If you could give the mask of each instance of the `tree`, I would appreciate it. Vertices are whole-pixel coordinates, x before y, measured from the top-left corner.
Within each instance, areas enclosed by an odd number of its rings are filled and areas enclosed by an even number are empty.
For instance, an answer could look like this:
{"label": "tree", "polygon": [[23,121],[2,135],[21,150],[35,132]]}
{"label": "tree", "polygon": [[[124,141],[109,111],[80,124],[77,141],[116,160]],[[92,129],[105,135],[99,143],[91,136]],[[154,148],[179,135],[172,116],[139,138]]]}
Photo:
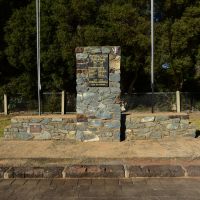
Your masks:
{"label": "tree", "polygon": [[[42,86],[44,90],[54,90],[70,89],[70,87],[65,87],[71,83],[72,79],[72,55],[72,48],[69,53],[70,43],[70,35],[68,22],[70,13],[67,9],[68,4],[61,0],[56,2],[52,0],[50,1],[41,1],[41,74]],[[29,86],[29,92],[27,91],[27,95],[37,91],[37,87],[36,48],[36,33],[35,10],[35,2],[33,1],[26,7],[15,11],[9,20],[6,27],[6,36],[5,38],[8,45],[6,49],[6,54],[10,65],[17,69],[20,74],[17,78],[19,85],[25,85]],[[21,87],[16,87],[22,92],[24,92]],[[26,76],[26,80],[22,78]]]}
{"label": "tree", "polygon": [[[122,80],[121,87],[123,92],[134,92],[150,91],[150,2],[143,0],[138,1],[132,0],[49,0],[41,0],[41,80],[43,90],[48,91],[54,90],[56,91],[64,89],[75,93],[75,55],[74,51],[77,46],[119,45],[122,49]],[[167,0],[159,1],[155,0],[155,80],[156,91],[192,90],[190,86],[198,85],[200,77],[198,73],[199,71],[200,45],[199,32],[200,28],[199,3],[197,0]],[[33,0],[28,4],[17,4],[13,10],[12,15],[8,21],[4,20],[5,40],[1,40],[4,44],[0,50],[0,59],[1,67],[6,66],[1,72],[7,79],[0,82],[0,86],[5,85],[8,90],[14,93],[18,92],[22,92],[29,96],[37,91],[36,45],[35,1]],[[166,65],[168,69],[161,67]],[[5,64],[1,59],[3,57]],[[5,0],[1,0],[5,4]]]}
{"label": "tree", "polygon": [[6,41],[5,43],[4,37],[5,33],[4,28],[7,22],[7,21],[12,14],[13,11],[20,8],[26,6],[29,2],[30,4],[30,0],[25,0],[21,1],[13,0],[8,1],[6,0],[0,0],[0,27],[1,25],[0,33],[1,37],[0,38],[0,86],[1,86],[8,83],[12,78],[16,76],[17,71],[12,67],[9,64],[7,60],[6,54],[5,54],[4,50],[6,46]]}
{"label": "tree", "polygon": [[[133,92],[136,82],[139,76],[145,76],[146,70],[149,64],[149,56],[150,38],[149,31],[150,23],[148,19],[148,15],[144,11],[143,13],[144,5],[146,9],[146,3],[142,3],[140,2],[138,8],[132,1],[126,2],[128,1],[110,1],[99,6],[98,15],[96,19],[96,23],[85,25],[79,26],[78,32],[78,36],[79,40],[82,45],[117,45],[121,46],[122,50],[122,73],[124,78],[122,78],[122,90],[125,92]],[[140,90],[146,90],[139,86]],[[146,84],[150,83],[147,79]],[[140,9],[140,6],[143,7],[143,9]]]}
{"label": "tree", "polygon": [[[181,90],[188,84],[188,80],[195,79],[195,65],[197,61],[195,57],[196,57],[198,51],[200,28],[200,10],[199,3],[193,4],[195,3],[186,4],[189,2],[181,1],[177,1],[176,4],[171,1],[171,5],[167,0],[166,2],[167,6],[164,20],[158,23],[156,27],[156,68],[157,82],[162,89],[168,87],[170,91]],[[169,64],[169,69],[162,69],[162,64]],[[177,11],[174,10],[177,9]]]}

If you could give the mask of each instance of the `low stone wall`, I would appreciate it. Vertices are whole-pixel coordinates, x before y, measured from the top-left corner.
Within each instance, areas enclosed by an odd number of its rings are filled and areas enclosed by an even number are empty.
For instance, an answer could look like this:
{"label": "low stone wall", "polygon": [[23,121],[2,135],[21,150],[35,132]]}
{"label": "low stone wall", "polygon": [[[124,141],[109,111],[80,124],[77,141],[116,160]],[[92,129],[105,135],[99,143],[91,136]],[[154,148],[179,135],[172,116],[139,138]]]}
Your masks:
{"label": "low stone wall", "polygon": [[4,137],[7,139],[11,139],[28,140],[32,139],[39,140],[47,140],[51,139],[58,140],[62,140],[66,139],[75,140],[76,136],[76,121],[77,123],[76,115],[55,116],[51,115],[53,116],[23,116],[15,117],[11,119],[11,124],[10,126],[5,128],[4,133]]}
{"label": "low stone wall", "polygon": [[107,142],[114,141],[120,141],[120,128],[121,124],[120,119],[116,120],[103,119],[99,119],[93,118],[95,119],[89,118],[88,118],[85,116],[77,115],[77,130],[76,139],[79,141],[109,141]]}
{"label": "low stone wall", "polygon": [[[196,129],[190,124],[189,119],[189,115],[185,114],[145,114],[141,115],[141,114],[126,113],[122,115],[121,120],[114,120],[116,121],[105,119],[91,119],[84,115],[77,114],[71,115],[63,115],[29,116],[21,116],[15,117],[11,119],[11,125],[5,128],[4,133],[4,137],[7,139],[32,140],[66,140],[89,141],[119,141],[119,137],[123,138],[128,141],[134,140],[145,139],[161,139],[165,137],[178,137],[182,136],[187,137],[196,137]],[[114,130],[120,128],[121,125],[121,133],[116,134]]]}
{"label": "low stone wall", "polygon": [[144,115],[130,114],[124,114],[123,116],[125,123],[125,132],[126,140],[147,139],[160,139],[166,137],[179,137],[177,136],[195,137],[196,135],[196,129],[190,124],[189,119],[189,115],[185,114],[168,114],[170,115],[162,114],[148,114]]}
{"label": "low stone wall", "polygon": [[119,141],[120,131],[116,135],[115,130],[120,128],[120,120],[115,120],[91,119],[83,115],[77,114],[72,115],[57,115],[51,116],[53,115],[39,116],[21,116],[15,117],[11,119],[11,125],[4,129],[4,138],[7,139],[30,140],[65,140],[90,141]]}

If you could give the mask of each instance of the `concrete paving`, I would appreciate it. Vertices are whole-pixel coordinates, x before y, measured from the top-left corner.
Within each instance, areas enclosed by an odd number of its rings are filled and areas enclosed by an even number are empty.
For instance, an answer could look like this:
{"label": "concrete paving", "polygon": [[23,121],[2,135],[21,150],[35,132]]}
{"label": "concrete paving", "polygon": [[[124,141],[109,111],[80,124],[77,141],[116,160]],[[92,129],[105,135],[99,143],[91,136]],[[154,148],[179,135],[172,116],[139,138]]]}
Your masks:
{"label": "concrete paving", "polygon": [[190,161],[197,160],[200,156],[200,138],[175,138],[173,139],[151,140],[137,140],[133,142],[83,142],[55,141],[8,141],[0,138],[0,160],[7,159],[15,159],[15,165],[18,159],[37,159],[37,160],[46,158],[47,159],[65,159],[72,160],[70,159],[78,160],[103,159],[107,160],[112,159],[151,159],[156,159],[160,160],[168,158],[169,159],[174,159],[185,158]]}
{"label": "concrete paving", "polygon": [[0,177],[9,178],[29,177],[48,178],[60,178],[66,175],[66,177],[114,177],[118,178],[123,177],[181,177],[200,176],[200,138],[175,138],[174,139],[152,140],[143,140],[131,142],[93,142],[87,143],[63,141],[9,141],[2,139],[0,141]]}
{"label": "concrete paving", "polygon": [[65,200],[88,200],[92,199],[97,200],[117,200],[115,199],[124,200],[199,200],[200,192],[200,178],[190,178],[186,179],[178,178],[135,178],[133,179],[48,179],[50,180],[40,179],[37,180],[33,179],[24,179],[0,180],[0,199],[3,200],[61,200],[67,199]]}

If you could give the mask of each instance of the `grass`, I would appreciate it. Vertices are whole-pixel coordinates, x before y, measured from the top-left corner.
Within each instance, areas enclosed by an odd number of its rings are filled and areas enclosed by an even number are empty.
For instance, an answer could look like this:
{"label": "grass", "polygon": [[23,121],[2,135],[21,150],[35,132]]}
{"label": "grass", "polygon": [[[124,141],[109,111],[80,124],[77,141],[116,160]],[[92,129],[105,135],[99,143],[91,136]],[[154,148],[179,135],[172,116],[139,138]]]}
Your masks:
{"label": "grass", "polygon": [[11,118],[8,116],[0,116],[0,137],[3,137],[4,129],[6,126],[10,125],[11,122],[10,121]]}
{"label": "grass", "polygon": [[190,121],[192,124],[193,125],[198,129],[196,130],[200,130],[200,113],[198,112],[194,112],[196,113],[190,113]]}

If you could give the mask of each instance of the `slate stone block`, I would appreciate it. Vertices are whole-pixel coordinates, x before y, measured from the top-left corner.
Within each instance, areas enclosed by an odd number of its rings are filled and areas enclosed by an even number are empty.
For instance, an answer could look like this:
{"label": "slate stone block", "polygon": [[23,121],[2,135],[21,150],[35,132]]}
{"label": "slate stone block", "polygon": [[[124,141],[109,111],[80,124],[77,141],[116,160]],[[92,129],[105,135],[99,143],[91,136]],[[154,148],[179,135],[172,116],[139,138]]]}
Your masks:
{"label": "slate stone block", "polygon": [[90,53],[93,54],[98,54],[102,53],[102,51],[100,47],[90,47]]}
{"label": "slate stone block", "polygon": [[153,116],[149,117],[145,117],[141,119],[141,122],[153,122],[155,119],[155,117]]}
{"label": "slate stone block", "polygon": [[84,115],[77,114],[77,122],[88,122],[88,118]]}
{"label": "slate stone block", "polygon": [[182,124],[189,125],[189,120],[181,119],[180,123]]}
{"label": "slate stone block", "polygon": [[180,127],[180,128],[186,130],[189,126],[189,124],[182,124],[181,122]]}
{"label": "slate stone block", "polygon": [[113,140],[116,141],[120,141],[121,135],[120,131],[116,130],[118,131],[114,131],[113,136]]}
{"label": "slate stone block", "polygon": [[161,139],[162,137],[162,132],[160,131],[161,132],[156,131],[158,132],[154,131],[156,132],[152,132],[149,137],[151,139]]}
{"label": "slate stone block", "polygon": [[79,141],[83,141],[84,139],[83,131],[81,131],[77,130],[76,135],[76,140]]}
{"label": "slate stone block", "polygon": [[112,73],[111,75],[110,73],[109,79],[110,81],[115,82],[120,82],[120,74],[116,73]]}
{"label": "slate stone block", "polygon": [[64,169],[64,167],[58,167],[54,166],[56,167],[46,167],[44,168],[43,177],[46,178],[62,178],[62,173]]}
{"label": "slate stone block", "polygon": [[29,133],[25,132],[18,132],[16,135],[16,139],[25,140],[29,140],[33,139],[33,135]]}
{"label": "slate stone block", "polygon": [[188,129],[184,135],[182,136],[187,137],[191,137],[195,138],[196,136],[196,129]]}
{"label": "slate stone block", "polygon": [[47,131],[44,131],[40,134],[36,134],[34,137],[34,139],[39,140],[47,140],[51,139],[51,133]]}
{"label": "slate stone block", "polygon": [[116,120],[112,120],[112,121],[104,123],[104,126],[110,129],[116,128],[120,128],[121,125],[120,121]]}
{"label": "slate stone block", "polygon": [[48,124],[51,120],[52,119],[46,118],[42,120],[41,123],[42,124]]}
{"label": "slate stone block", "polygon": [[86,60],[88,58],[88,54],[86,53],[77,53],[76,55],[76,59],[79,60]]}
{"label": "slate stone block", "polygon": [[102,47],[101,50],[103,54],[109,54],[111,50],[110,49],[109,47]]}
{"label": "slate stone block", "polygon": [[35,118],[31,118],[30,122],[33,123],[39,123],[43,120],[41,119],[37,118],[39,119]]}
{"label": "slate stone block", "polygon": [[64,120],[61,118],[52,118],[52,122],[62,122]]}
{"label": "slate stone block", "polygon": [[86,100],[96,97],[96,93],[88,92],[84,92],[83,95],[83,99]]}
{"label": "slate stone block", "polygon": [[[44,170],[44,168],[36,167],[34,167],[33,170],[33,178],[43,178]],[[28,174],[28,175],[25,174],[25,176],[26,176],[32,176]],[[30,174],[31,174],[31,173],[30,172]]]}
{"label": "slate stone block", "polygon": [[0,167],[0,178],[3,178],[4,177],[4,173],[10,168],[7,167]]}
{"label": "slate stone block", "polygon": [[25,172],[26,168],[22,167],[14,167],[13,172],[13,177],[16,178],[25,178]]}
{"label": "slate stone block", "polygon": [[169,124],[165,127],[169,130],[175,130],[179,128],[179,123],[171,123],[173,124]]}
{"label": "slate stone block", "polygon": [[98,127],[102,127],[103,125],[103,124],[102,120],[96,119],[92,119],[94,120],[89,120],[89,125],[91,126]]}
{"label": "slate stone block", "polygon": [[169,116],[156,116],[155,121],[165,121],[169,119]]}
{"label": "slate stone block", "polygon": [[187,175],[193,177],[199,177],[200,175],[200,166],[198,165],[193,165],[189,166],[186,166],[185,168],[187,171]]}
{"label": "slate stone block", "polygon": [[181,166],[175,165],[149,165],[145,166],[130,166],[129,169],[129,176],[132,177],[180,177],[184,176],[184,171]]}
{"label": "slate stone block", "polygon": [[2,178],[6,179],[9,179],[14,177],[14,175],[13,171],[14,171],[13,167],[9,167],[11,168],[7,168],[9,169],[5,171],[3,176],[5,176]]}
{"label": "slate stone block", "polygon": [[87,131],[83,131],[83,141],[87,142],[98,141],[100,140],[98,136],[97,136],[95,132]]}
{"label": "slate stone block", "polygon": [[117,178],[124,177],[124,169],[122,165],[70,165],[72,166],[68,166],[64,169],[65,177],[81,178],[86,177],[102,177]]}
{"label": "slate stone block", "polygon": [[172,118],[172,123],[176,123],[175,124],[180,122],[180,118],[174,118],[173,120]]}

